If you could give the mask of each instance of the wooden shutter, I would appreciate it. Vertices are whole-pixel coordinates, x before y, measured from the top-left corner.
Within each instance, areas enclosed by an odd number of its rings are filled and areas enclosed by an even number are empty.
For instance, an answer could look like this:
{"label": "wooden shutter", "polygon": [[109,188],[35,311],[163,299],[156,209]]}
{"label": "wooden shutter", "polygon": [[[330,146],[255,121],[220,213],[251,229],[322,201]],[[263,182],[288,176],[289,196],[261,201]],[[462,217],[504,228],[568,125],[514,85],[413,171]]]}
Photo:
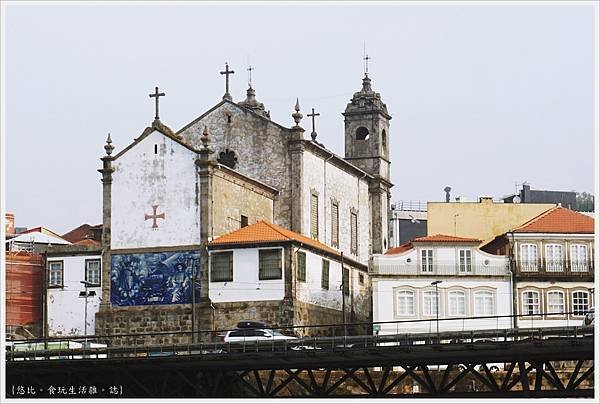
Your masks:
{"label": "wooden shutter", "polygon": [[332,203],[331,220],[332,218],[332,238],[331,242],[333,247],[338,247],[339,243],[339,211],[338,204],[336,203]]}
{"label": "wooden shutter", "polygon": [[318,195],[314,194],[311,194],[310,216],[311,222],[311,237],[317,239],[319,234],[318,231]]}
{"label": "wooden shutter", "polygon": [[357,214],[353,212],[351,212],[351,221],[350,225],[351,229],[351,253],[357,255],[357,249],[358,251],[357,244]]}

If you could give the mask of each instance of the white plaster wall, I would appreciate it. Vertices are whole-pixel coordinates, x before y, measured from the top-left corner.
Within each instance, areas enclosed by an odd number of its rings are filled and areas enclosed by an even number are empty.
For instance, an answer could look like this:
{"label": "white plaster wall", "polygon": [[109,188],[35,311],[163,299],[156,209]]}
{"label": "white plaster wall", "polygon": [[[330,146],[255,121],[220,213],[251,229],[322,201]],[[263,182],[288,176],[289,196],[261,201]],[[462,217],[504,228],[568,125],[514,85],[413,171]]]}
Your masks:
{"label": "white plaster wall", "polygon": [[[331,209],[332,199],[339,201],[339,249],[346,255],[364,264],[368,263],[370,232],[370,210],[368,185],[366,181],[342,170],[329,162],[325,163],[326,158],[320,158],[306,149],[303,154],[303,167],[304,177],[302,181],[302,191],[303,199],[302,204],[303,214],[302,234],[310,237],[310,212],[311,190],[316,190],[319,195],[319,241],[331,245],[332,230],[331,225]],[[350,208],[358,210],[358,256],[351,254],[350,245],[351,240],[350,229]]]}
{"label": "white plaster wall", "polygon": [[[217,303],[226,302],[260,301],[263,300],[282,300],[285,295],[285,262],[283,254],[283,248],[280,248],[282,256],[282,279],[272,280],[259,280],[259,248],[247,248],[241,249],[229,250],[234,252],[233,257],[233,282],[209,282],[209,296],[212,301]],[[215,252],[229,251],[227,250],[220,250]],[[277,247],[269,247],[268,250]]]}
{"label": "white plaster wall", "polygon": [[[342,283],[342,275],[341,264],[333,260],[329,260],[330,264],[329,271],[329,289],[326,290],[321,287],[322,263],[323,257],[310,251],[301,249],[306,255],[306,282],[296,282],[296,295],[298,300],[323,307],[342,310],[342,291],[340,287]],[[347,302],[349,308],[349,299]]]}
{"label": "white plaster wall", "polygon": [[[372,277],[373,297],[373,322],[386,321],[413,320],[427,319],[432,321],[395,324],[382,324],[380,334],[387,334],[419,332],[436,332],[436,316],[423,316],[421,290],[435,290],[430,283],[438,279],[431,277],[427,277],[396,279]],[[453,287],[461,287],[467,289],[466,304],[466,317],[474,316],[472,309],[473,289],[481,287],[494,289],[496,296],[495,307],[496,313],[493,315],[510,315],[512,310],[512,299],[510,282],[508,278],[503,280],[484,278],[478,279],[472,278],[446,279],[438,287],[440,295],[440,320],[447,316],[447,290]],[[512,321],[509,317],[501,319],[464,320],[439,321],[439,331],[454,331],[484,329],[512,328]],[[415,295],[415,317],[410,317],[395,316],[395,300],[394,288],[405,287],[413,288]]]}
{"label": "white plaster wall", "polygon": [[[155,247],[200,244],[196,165],[195,164],[196,154],[173,140],[155,131],[114,161],[111,209],[111,249]],[[152,205],[158,205],[157,214],[165,213],[165,219],[157,219],[158,229],[152,229],[153,219],[145,220],[145,214],[153,214]],[[154,154],[154,146],[158,144],[158,154]]]}
{"label": "white plaster wall", "polygon": [[[87,255],[83,256],[49,257],[48,261],[64,261],[63,288],[49,288],[47,292],[47,304],[48,327],[49,336],[84,335],[85,327],[85,298],[79,297],[79,293],[85,290],[85,286],[79,282],[85,279],[85,259],[101,259],[100,255],[93,256]],[[95,291],[96,295],[87,299],[87,334],[92,336],[95,332],[95,315],[98,311],[101,298],[101,286],[96,287],[88,287],[88,291]]]}
{"label": "white plaster wall", "polygon": [[[560,288],[565,292],[565,311],[572,311],[571,292],[572,289],[587,289],[594,288],[594,282],[540,282],[526,281],[517,283],[517,313],[522,314],[522,305],[521,294],[523,290],[530,287],[540,289],[540,310],[544,312],[544,307],[546,302],[548,289],[553,290]],[[527,317],[519,318],[517,323],[519,327],[527,328],[571,326],[583,325],[583,316],[579,316],[567,315],[566,318],[558,319],[550,317],[543,318],[535,317]],[[594,294],[590,292],[590,307],[595,307]]]}

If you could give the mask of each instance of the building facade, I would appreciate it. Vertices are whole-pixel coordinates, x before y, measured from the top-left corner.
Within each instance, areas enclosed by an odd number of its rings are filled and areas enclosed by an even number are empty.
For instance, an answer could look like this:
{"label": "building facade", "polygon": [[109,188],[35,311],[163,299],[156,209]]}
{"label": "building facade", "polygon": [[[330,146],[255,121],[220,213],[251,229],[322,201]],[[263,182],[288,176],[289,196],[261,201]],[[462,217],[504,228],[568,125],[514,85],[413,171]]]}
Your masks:
{"label": "building facade", "polygon": [[490,251],[510,256],[512,269],[514,274],[514,313],[525,316],[515,321],[515,326],[522,327],[581,325],[584,314],[594,306],[594,220],[588,216],[560,207],[550,209],[500,237],[484,248]]}
{"label": "building facade", "polygon": [[371,276],[373,295],[373,322],[400,322],[380,325],[380,333],[389,334],[409,332],[436,332],[439,324],[439,331],[451,331],[510,328],[511,324],[512,304],[511,277],[508,258],[487,253],[479,249],[480,240],[443,235],[435,235],[415,239],[399,247],[391,249],[384,255],[374,255]]}

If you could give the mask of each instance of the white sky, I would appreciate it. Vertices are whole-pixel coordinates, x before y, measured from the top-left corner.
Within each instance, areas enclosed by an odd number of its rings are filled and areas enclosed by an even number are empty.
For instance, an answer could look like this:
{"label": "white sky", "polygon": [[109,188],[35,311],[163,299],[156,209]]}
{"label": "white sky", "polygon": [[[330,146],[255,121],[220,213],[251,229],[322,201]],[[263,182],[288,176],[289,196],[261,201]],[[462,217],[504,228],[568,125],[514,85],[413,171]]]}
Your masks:
{"label": "white sky", "polygon": [[[259,101],[264,103],[274,121],[289,127],[296,96],[305,116],[313,106],[321,115],[317,120],[318,140],[343,157],[343,111],[351,95],[361,88],[363,41],[372,60],[369,68],[374,90],[379,92],[393,117],[390,130],[393,190],[392,200],[444,200],[444,186],[452,186],[452,194],[475,198],[483,194],[498,197],[515,191],[515,182],[527,181],[535,188],[594,192],[594,50],[594,8],[592,4],[569,5],[537,3],[530,5],[429,5],[291,4],[243,5],[180,4],[94,5],[4,5],[4,113],[6,210],[15,213],[17,226],[46,226],[61,234],[83,223],[101,224],[101,186],[99,169],[106,135],[111,132],[117,154],[152,122],[154,103],[148,96],[157,84],[167,95],[161,98],[161,120],[176,131],[221,100],[225,82],[219,74],[226,60],[235,71],[230,90],[236,102],[246,97],[248,56],[253,67],[253,83]],[[311,119],[301,121],[309,138]]]}

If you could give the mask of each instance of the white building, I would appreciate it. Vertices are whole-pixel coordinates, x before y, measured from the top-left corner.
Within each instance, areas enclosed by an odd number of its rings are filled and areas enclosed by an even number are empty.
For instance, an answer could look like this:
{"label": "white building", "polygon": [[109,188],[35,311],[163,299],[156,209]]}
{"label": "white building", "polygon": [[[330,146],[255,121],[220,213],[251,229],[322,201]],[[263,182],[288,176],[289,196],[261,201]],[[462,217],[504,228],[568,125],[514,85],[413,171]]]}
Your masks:
{"label": "white building", "polygon": [[95,315],[98,311],[101,298],[101,253],[100,244],[91,240],[86,240],[77,244],[48,248],[45,253],[47,274],[46,283],[46,297],[45,320],[46,335],[51,337],[60,336],[94,335],[95,329]]}
{"label": "white building", "polygon": [[242,319],[243,312],[237,313],[229,311],[231,303],[255,302],[255,320],[276,323],[282,310],[292,317],[294,325],[325,324],[341,324],[344,318],[342,309],[346,309],[346,322],[359,321],[368,321],[370,317],[370,308],[367,267],[351,259],[343,257],[341,253],[322,243],[265,221],[261,221],[216,239],[210,245],[209,296],[214,307],[217,319],[231,326]]}
{"label": "white building", "polygon": [[[453,331],[483,329],[510,328],[512,322],[510,317],[469,319],[473,317],[502,316],[511,316],[512,310],[511,278],[508,257],[489,254],[478,249],[480,240],[442,235],[435,235],[415,239],[411,242],[390,250],[384,255],[374,255],[371,276],[373,295],[373,322],[400,322],[389,324],[381,324],[380,333],[385,334],[419,332],[436,332],[439,323],[439,331]],[[451,318],[457,320],[445,320]]]}

